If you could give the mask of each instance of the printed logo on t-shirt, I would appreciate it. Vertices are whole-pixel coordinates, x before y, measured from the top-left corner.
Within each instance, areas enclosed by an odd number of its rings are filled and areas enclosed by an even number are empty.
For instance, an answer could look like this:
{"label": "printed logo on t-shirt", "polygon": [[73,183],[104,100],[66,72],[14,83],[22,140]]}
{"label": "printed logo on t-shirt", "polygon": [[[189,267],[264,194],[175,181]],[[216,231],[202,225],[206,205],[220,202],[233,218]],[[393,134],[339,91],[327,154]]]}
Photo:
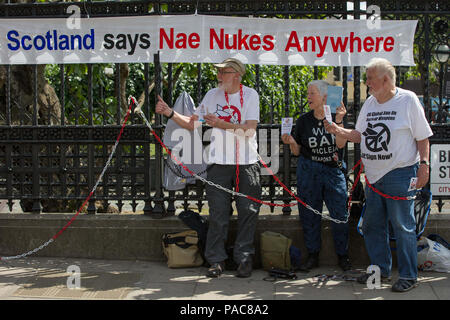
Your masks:
{"label": "printed logo on t-shirt", "polygon": [[216,106],[216,110],[214,113],[218,118],[230,123],[237,124],[241,122],[241,113],[239,109],[233,105],[227,106],[229,105],[222,106],[218,104]]}
{"label": "printed logo on t-shirt", "polygon": [[[389,151],[389,144],[391,140],[391,132],[388,125],[384,124],[388,121],[394,121],[397,114],[395,111],[384,111],[380,112],[369,112],[366,117],[367,125],[367,129],[361,134],[365,137],[364,142],[366,148],[368,152],[361,152],[361,158],[372,160],[387,160],[392,159],[393,153]],[[373,125],[370,121],[375,122]],[[384,122],[377,122],[382,121]]]}
{"label": "printed logo on t-shirt", "polygon": [[378,123],[374,125],[368,122],[368,126],[363,134],[366,138],[365,143],[367,149],[372,152],[389,151],[388,147],[390,140],[390,130],[386,125],[382,123]]}

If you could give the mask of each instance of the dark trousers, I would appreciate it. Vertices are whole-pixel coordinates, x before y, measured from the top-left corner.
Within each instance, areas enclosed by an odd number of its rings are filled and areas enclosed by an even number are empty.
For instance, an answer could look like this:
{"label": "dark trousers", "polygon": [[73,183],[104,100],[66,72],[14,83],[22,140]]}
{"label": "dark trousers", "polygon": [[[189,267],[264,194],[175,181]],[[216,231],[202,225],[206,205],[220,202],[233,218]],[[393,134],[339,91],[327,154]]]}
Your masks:
{"label": "dark trousers", "polygon": [[[205,257],[210,264],[225,261],[227,257],[225,246],[227,240],[231,206],[231,202],[232,194],[206,184],[206,192],[209,208],[209,225],[205,253]],[[260,206],[260,204],[243,197],[239,196],[235,198],[238,215],[238,226],[237,235],[234,246],[233,259],[237,264],[255,254],[254,243],[254,239]],[[239,165],[239,192],[253,197],[257,199],[261,199],[260,168],[259,163],[248,165]],[[222,165],[214,164],[208,171],[207,179],[227,189],[231,190],[236,183],[236,165]]]}
{"label": "dark trousers", "polygon": [[[345,220],[347,214],[347,187],[345,177],[342,171],[338,168],[330,167],[319,162],[313,161],[300,156],[298,160],[297,169],[297,187],[298,197],[307,204],[321,213],[324,201],[332,217],[339,220]],[[321,248],[321,216],[308,209],[299,203],[299,214],[303,229],[305,245],[309,253],[318,253]],[[339,224],[332,222],[332,230],[336,253],[339,255],[345,255],[348,251],[348,223],[341,223]]]}

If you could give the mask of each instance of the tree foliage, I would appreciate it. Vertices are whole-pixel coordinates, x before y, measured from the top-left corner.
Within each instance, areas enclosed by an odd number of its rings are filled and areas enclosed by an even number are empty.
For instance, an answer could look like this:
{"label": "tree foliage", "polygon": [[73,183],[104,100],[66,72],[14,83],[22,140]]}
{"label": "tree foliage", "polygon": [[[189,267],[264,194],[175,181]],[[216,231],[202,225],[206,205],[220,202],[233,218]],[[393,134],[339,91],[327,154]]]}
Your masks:
{"label": "tree foliage", "polygon": [[[295,116],[309,109],[306,103],[306,86],[314,77],[314,68],[306,66],[292,66],[288,68],[289,78],[289,108],[285,108],[286,102],[285,66],[279,66],[259,65],[259,77],[256,65],[248,65],[246,74],[243,78],[243,84],[259,90],[260,95],[261,117],[261,123],[278,122],[283,116]],[[64,94],[65,114],[68,123],[75,124],[88,124],[89,93],[88,68],[86,64],[64,65],[64,93],[62,91],[61,74],[61,65],[46,65],[45,76],[50,84],[57,90],[60,100]],[[116,64],[94,64],[92,68],[93,121],[95,125],[116,123],[118,109],[117,105],[119,94],[116,85],[118,68]],[[211,64],[201,64],[200,69],[201,74],[199,79],[199,63],[177,63],[172,65],[174,75],[179,68],[179,73],[172,85],[172,96],[173,102],[184,91],[188,92],[194,100],[198,104],[206,92],[217,85],[216,68]],[[131,96],[140,97],[145,91],[145,69],[143,63],[128,64],[129,72],[126,82],[125,97]],[[163,98],[169,101],[167,72],[168,64],[162,64],[163,84]],[[324,78],[331,68],[319,67],[318,72],[319,78]],[[150,82],[154,82],[154,64],[149,64],[149,73],[148,78]],[[149,94],[151,111],[154,107],[154,89]],[[113,71],[112,75],[106,74],[108,69]]]}

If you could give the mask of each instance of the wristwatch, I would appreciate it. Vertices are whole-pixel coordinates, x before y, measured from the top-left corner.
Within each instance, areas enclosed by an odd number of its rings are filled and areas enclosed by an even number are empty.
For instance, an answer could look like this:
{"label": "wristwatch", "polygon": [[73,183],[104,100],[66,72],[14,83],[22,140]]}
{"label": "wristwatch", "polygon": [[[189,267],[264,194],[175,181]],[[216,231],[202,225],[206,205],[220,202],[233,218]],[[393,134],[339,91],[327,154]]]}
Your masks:
{"label": "wristwatch", "polygon": [[422,160],[421,159],[420,164],[424,164],[428,166],[431,165],[428,163],[430,162],[426,160]]}

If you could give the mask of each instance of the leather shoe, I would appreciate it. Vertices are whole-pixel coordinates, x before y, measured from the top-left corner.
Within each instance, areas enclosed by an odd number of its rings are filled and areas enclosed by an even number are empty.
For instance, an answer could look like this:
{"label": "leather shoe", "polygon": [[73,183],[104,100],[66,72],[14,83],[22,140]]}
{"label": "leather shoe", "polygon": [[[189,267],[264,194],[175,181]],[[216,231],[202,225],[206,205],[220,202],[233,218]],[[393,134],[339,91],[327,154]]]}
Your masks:
{"label": "leather shoe", "polygon": [[300,271],[309,271],[314,268],[317,268],[319,265],[319,253],[309,253],[308,257],[305,263],[302,264],[299,268]]}
{"label": "leather shoe", "polygon": [[246,278],[251,276],[252,268],[252,261],[248,259],[246,260],[241,261],[238,267],[236,276],[242,278]]}
{"label": "leather shoe", "polygon": [[348,255],[339,255],[338,258],[338,264],[344,272],[347,271],[351,270],[352,266],[349,259]]}
{"label": "leather shoe", "polygon": [[209,277],[216,278],[220,276],[223,272],[224,268],[224,264],[223,262],[221,263],[213,263],[208,270],[206,275]]}

